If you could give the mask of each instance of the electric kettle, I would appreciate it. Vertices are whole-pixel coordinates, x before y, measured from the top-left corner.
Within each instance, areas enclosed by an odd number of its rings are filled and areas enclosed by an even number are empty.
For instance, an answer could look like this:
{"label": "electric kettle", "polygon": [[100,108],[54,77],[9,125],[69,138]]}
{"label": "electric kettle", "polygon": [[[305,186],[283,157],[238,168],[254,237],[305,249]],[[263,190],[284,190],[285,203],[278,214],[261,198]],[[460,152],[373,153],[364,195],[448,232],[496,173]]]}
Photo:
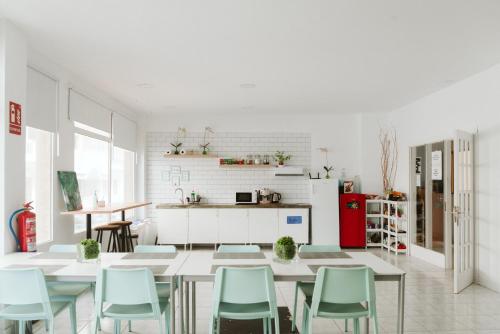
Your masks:
{"label": "electric kettle", "polygon": [[280,193],[273,193],[272,196],[272,203],[279,203],[281,199],[281,197],[282,197]]}

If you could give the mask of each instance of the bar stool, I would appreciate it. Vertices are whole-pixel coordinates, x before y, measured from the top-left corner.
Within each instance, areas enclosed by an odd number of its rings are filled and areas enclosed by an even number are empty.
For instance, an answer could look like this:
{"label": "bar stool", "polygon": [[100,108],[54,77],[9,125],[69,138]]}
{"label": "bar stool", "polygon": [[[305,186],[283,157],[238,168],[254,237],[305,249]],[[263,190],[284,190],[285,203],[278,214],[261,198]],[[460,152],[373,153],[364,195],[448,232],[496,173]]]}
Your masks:
{"label": "bar stool", "polygon": [[132,221],[114,221],[109,224],[110,225],[119,226],[121,229],[121,251],[124,252],[132,252],[134,248],[132,240],[132,234],[130,229],[130,225],[132,225]]}
{"label": "bar stool", "polygon": [[108,241],[107,252],[109,252],[110,250],[111,245],[111,241],[113,242],[112,245],[111,251],[113,252],[119,252],[120,250],[120,245],[118,235],[118,231],[120,230],[120,226],[108,224],[109,225],[105,225],[99,226],[94,228],[94,231],[97,231],[97,236],[96,241],[97,241],[102,244],[103,235],[105,231],[109,231],[110,233],[109,239]]}

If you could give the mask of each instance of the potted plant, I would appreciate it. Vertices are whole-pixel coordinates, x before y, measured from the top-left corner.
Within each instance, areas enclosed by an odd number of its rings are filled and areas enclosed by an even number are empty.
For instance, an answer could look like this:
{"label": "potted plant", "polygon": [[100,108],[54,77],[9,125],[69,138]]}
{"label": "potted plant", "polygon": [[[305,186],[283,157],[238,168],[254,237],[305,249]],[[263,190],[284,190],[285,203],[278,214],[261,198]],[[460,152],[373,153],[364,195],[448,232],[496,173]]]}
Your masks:
{"label": "potted plant", "polygon": [[174,155],[178,155],[180,154],[180,150],[178,149],[182,146],[182,142],[180,140],[185,137],[186,133],[186,129],[184,128],[179,127],[177,131],[176,138],[174,143],[171,143],[171,146],[175,149],[173,153]]}
{"label": "potted plant", "polygon": [[296,248],[295,243],[292,237],[288,236],[285,236],[278,239],[275,245],[275,252],[279,260],[281,260],[285,262],[288,262],[294,258],[296,252]]}
{"label": "potted plant", "polygon": [[278,166],[281,167],[283,167],[286,161],[290,160],[291,159],[291,155],[286,155],[284,151],[277,151],[274,156],[275,160],[278,162]]}
{"label": "potted plant", "polygon": [[208,142],[208,139],[209,135],[214,133],[212,129],[212,128],[207,126],[204,130],[203,144],[199,144],[202,149],[202,155],[206,155],[208,154],[210,142]]}
{"label": "potted plant", "polygon": [[100,256],[101,247],[100,243],[92,239],[83,239],[77,246],[77,258],[79,262],[99,262]]}

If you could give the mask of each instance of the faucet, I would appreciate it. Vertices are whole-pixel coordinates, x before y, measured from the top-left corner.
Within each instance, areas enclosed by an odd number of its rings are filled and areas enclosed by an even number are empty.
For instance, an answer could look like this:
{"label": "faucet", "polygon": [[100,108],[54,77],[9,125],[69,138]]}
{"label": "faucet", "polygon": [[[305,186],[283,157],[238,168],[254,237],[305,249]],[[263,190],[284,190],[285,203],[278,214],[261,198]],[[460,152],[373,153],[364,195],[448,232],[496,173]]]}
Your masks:
{"label": "faucet", "polygon": [[183,189],[179,187],[180,188],[176,188],[174,193],[176,194],[178,190],[179,191],[180,190],[181,191],[181,195],[180,200],[181,204],[185,204],[184,193]]}

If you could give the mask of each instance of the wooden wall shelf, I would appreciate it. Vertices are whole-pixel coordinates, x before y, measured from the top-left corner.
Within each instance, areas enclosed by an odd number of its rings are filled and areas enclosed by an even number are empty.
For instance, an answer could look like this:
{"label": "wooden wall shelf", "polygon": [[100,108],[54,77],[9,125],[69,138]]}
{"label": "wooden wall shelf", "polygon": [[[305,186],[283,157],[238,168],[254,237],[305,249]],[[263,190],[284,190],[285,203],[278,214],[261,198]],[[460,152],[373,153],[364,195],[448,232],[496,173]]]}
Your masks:
{"label": "wooden wall shelf", "polygon": [[207,159],[205,158],[210,158],[214,159],[219,157],[218,156],[214,154],[208,154],[204,155],[200,153],[194,153],[192,154],[187,154],[183,155],[179,154],[169,154],[171,155],[163,154],[162,156],[167,159],[184,158],[196,158],[196,159],[200,158]]}
{"label": "wooden wall shelf", "polygon": [[273,165],[261,165],[263,164],[255,165],[256,164],[248,165],[241,165],[235,164],[229,165],[219,165],[219,168],[228,169],[269,169],[269,170],[277,168]]}

